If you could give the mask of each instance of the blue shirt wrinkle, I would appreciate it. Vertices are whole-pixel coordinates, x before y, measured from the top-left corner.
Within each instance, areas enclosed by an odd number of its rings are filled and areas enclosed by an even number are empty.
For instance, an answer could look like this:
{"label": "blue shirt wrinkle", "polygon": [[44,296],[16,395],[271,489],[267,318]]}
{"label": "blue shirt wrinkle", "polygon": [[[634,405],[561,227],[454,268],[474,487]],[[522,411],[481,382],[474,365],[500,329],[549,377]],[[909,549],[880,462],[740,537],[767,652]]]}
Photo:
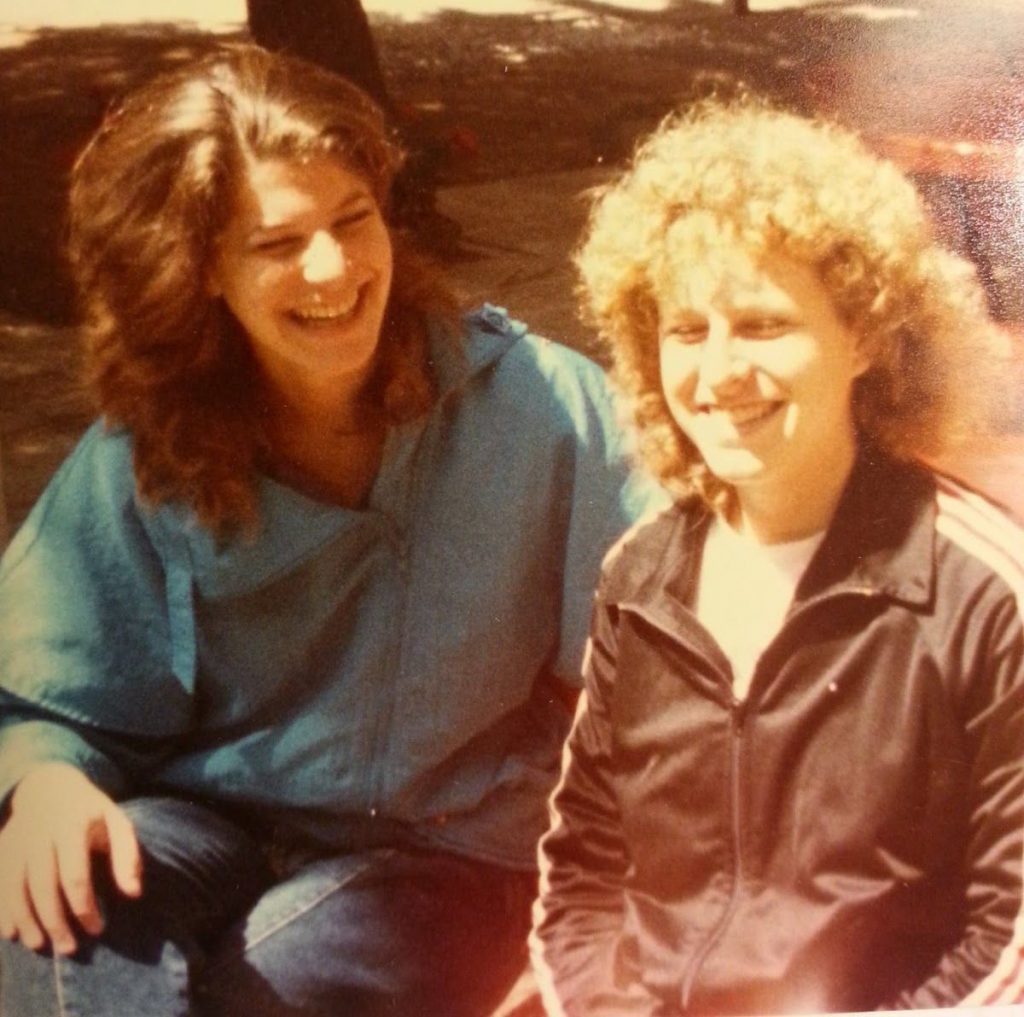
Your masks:
{"label": "blue shirt wrinkle", "polygon": [[[578,354],[534,336],[500,309],[487,306],[467,317],[463,344],[435,338],[431,360],[442,396],[426,417],[390,431],[366,510],[353,511],[319,503],[266,477],[260,480],[261,531],[257,540],[220,546],[178,506],[148,512],[135,502],[129,437],[92,428],[55,478],[0,564],[0,688],[75,728],[75,739],[91,730],[173,742],[145,779],[185,793],[242,804],[343,849],[355,824],[395,823],[417,841],[507,865],[531,867],[569,718],[550,682],[576,684],[600,562],[610,543],[643,512],[666,501],[665,493],[629,467],[601,370]],[[0,726],[0,757],[20,745],[17,716]],[[69,733],[68,755],[81,765],[84,749]],[[0,765],[0,779],[16,780],[20,767]],[[51,730],[45,752],[59,757]]]}

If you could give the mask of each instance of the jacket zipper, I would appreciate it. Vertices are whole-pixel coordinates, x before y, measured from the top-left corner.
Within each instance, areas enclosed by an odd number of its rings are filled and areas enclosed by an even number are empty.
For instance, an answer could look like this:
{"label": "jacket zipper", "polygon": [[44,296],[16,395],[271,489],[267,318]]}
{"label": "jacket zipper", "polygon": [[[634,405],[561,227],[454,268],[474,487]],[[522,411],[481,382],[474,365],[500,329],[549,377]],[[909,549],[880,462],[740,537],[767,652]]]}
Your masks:
{"label": "jacket zipper", "polygon": [[388,648],[386,670],[393,683],[391,694],[382,698],[375,713],[372,733],[369,741],[370,749],[363,807],[367,816],[373,821],[379,816],[386,793],[387,741],[394,705],[395,694],[400,685],[399,679],[402,650],[400,643],[404,625],[404,611],[405,589],[407,583],[404,534],[391,514],[381,513],[384,539],[393,558],[394,577],[393,586],[389,593],[391,600],[391,624],[399,636]]}
{"label": "jacket zipper", "polygon": [[[733,884],[729,902],[721,919],[690,966],[681,990],[681,1005],[684,1011],[690,1004],[695,984],[705,961],[724,935],[738,908],[743,875],[740,796],[741,792],[740,767],[748,699],[740,700],[734,696],[731,707],[730,758],[730,812],[733,859]],[[798,605],[784,620],[781,628],[771,643],[773,643],[801,617],[837,597],[850,595],[870,598],[883,595],[877,588],[866,586],[846,586],[828,590]]]}
{"label": "jacket zipper", "polygon": [[[388,657],[388,668],[391,690],[385,706],[378,712],[372,743],[372,763],[366,806],[370,818],[375,820],[388,805],[390,775],[388,771],[390,740],[396,698],[403,693],[404,680],[406,627],[411,580],[413,533],[416,517],[413,507],[420,502],[423,469],[424,443],[429,423],[407,439],[416,443],[409,453],[407,486],[402,489],[400,506],[381,511],[385,527],[386,539],[395,558],[394,612],[389,622],[396,636]],[[401,440],[396,430],[389,431],[389,440]],[[381,458],[389,453],[386,445]]]}
{"label": "jacket zipper", "polygon": [[746,700],[738,700],[733,696],[730,723],[730,810],[733,865],[733,883],[728,904],[721,919],[691,964],[681,990],[681,1005],[684,1011],[688,1008],[696,981],[707,957],[722,938],[738,908],[743,872],[741,849],[740,767],[743,737],[746,717]]}

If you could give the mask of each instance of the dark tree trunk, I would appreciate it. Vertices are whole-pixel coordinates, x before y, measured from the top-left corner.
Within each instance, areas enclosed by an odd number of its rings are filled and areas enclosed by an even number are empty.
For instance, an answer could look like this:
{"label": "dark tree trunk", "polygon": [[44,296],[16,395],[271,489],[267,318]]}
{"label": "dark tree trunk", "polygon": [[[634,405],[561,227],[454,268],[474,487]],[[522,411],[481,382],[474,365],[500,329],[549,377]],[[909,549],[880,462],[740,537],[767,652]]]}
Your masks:
{"label": "dark tree trunk", "polygon": [[253,40],[265,48],[276,51],[286,51],[348,78],[369,94],[385,109],[391,110],[392,105],[382,74],[376,49],[367,18],[359,0],[247,0],[248,25]]}
{"label": "dark tree trunk", "polygon": [[727,5],[732,13],[741,15],[749,13],[749,0],[727,0]]}

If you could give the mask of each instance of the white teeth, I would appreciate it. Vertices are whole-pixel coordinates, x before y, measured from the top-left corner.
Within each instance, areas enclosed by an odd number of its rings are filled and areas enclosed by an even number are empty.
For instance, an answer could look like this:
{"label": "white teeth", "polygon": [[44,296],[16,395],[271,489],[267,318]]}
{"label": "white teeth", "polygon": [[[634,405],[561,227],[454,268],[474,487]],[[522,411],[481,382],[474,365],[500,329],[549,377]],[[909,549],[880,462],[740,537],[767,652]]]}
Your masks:
{"label": "white teeth", "polygon": [[292,312],[299,320],[312,321],[323,321],[341,319],[351,316],[358,302],[357,299],[348,305],[318,305],[297,309]]}

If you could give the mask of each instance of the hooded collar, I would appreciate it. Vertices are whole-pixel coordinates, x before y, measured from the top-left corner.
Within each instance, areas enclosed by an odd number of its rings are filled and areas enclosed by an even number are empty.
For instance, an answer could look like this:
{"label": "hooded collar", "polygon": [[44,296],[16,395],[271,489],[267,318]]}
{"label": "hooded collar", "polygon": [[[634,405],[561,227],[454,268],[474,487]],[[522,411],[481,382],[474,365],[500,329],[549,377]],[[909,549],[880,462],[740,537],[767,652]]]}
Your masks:
{"label": "hooded collar", "polygon": [[505,308],[485,304],[463,317],[463,336],[453,336],[445,323],[437,322],[432,326],[430,336],[430,359],[440,399],[444,401],[461,392],[472,379],[501,358],[511,346],[528,332],[526,325],[509,317]]}
{"label": "hooded collar", "polygon": [[259,477],[261,529],[257,540],[235,539],[222,546],[180,506],[163,506],[154,515],[149,525],[171,559],[187,571],[207,596],[228,596],[250,591],[316,554],[326,543],[342,540],[361,546],[382,533],[392,536],[397,525],[393,509],[400,502],[418,439],[436,413],[454,405],[458,396],[475,377],[499,360],[528,331],[525,325],[510,318],[503,309],[486,304],[463,317],[461,335],[446,322],[431,322],[429,333],[429,362],[437,384],[438,400],[426,415],[389,430],[380,470],[367,509],[358,511],[317,501],[270,478]]}

